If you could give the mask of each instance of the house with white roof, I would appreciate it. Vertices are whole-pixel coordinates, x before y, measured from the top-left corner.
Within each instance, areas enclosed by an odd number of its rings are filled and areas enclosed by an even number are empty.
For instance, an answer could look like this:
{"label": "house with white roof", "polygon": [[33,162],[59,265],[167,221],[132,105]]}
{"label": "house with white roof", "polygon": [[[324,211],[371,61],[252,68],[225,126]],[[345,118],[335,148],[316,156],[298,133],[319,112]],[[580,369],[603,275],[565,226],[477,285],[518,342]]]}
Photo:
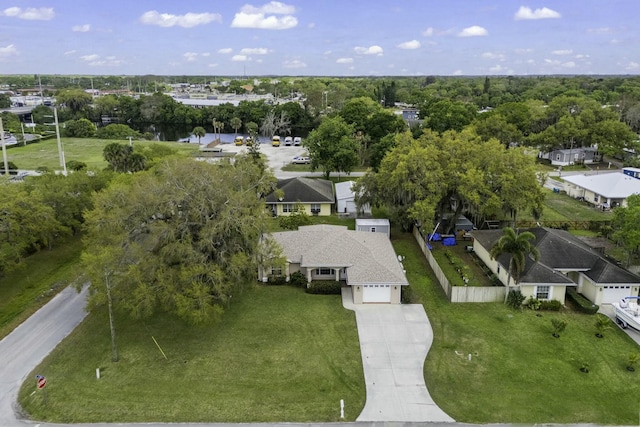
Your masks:
{"label": "house with white roof", "polygon": [[284,271],[272,272],[262,268],[259,274],[264,281],[270,274],[284,274],[288,280],[291,274],[298,271],[303,273],[309,282],[316,280],[342,281],[352,289],[354,304],[371,303],[380,303],[401,304],[401,288],[408,285],[404,270],[388,237],[383,233],[368,233],[350,230],[346,226],[324,225],[300,226],[296,231],[275,232],[270,235],[281,247],[286,260]]}
{"label": "house with white roof", "polygon": [[634,168],[624,168],[622,172],[609,173],[574,175],[563,177],[565,182],[564,189],[567,194],[572,197],[584,200],[596,206],[604,208],[611,208],[619,206],[626,206],[626,199],[631,195],[636,194],[640,194],[640,169]]}

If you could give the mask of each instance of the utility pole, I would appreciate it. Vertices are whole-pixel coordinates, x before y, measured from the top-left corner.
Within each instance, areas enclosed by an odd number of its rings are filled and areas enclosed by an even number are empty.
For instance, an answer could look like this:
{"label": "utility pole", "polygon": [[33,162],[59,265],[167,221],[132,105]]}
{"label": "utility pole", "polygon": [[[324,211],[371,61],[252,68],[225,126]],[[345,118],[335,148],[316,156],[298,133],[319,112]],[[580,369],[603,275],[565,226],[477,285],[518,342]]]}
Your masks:
{"label": "utility pole", "polygon": [[5,175],[9,176],[9,171],[8,164],[6,148],[5,141],[4,131],[2,118],[0,116],[0,140],[2,147],[3,159],[4,163]]}
{"label": "utility pole", "polygon": [[59,154],[59,158],[60,164],[63,169],[63,173],[66,177],[67,173],[66,164],[65,159],[64,152],[60,136],[59,125],[57,113],[57,108],[54,107],[54,116],[56,132],[57,141]]}

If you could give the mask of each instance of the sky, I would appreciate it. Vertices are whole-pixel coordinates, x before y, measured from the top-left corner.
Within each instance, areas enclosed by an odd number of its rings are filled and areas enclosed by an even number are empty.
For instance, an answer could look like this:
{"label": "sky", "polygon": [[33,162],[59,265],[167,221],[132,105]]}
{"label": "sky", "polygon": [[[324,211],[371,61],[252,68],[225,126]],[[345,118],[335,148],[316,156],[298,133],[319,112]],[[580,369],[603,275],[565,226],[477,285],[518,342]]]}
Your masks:
{"label": "sky", "polygon": [[329,76],[509,75],[588,74],[640,74],[640,0],[293,0],[287,1],[183,0],[0,0],[0,74],[165,75],[259,76],[264,75]]}

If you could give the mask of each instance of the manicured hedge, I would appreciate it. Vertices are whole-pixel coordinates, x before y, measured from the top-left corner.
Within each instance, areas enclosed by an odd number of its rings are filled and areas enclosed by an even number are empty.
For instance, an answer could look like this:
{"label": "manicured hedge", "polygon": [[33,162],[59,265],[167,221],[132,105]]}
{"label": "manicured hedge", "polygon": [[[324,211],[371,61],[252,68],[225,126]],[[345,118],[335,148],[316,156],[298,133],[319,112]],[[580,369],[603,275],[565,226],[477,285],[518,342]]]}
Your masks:
{"label": "manicured hedge", "polygon": [[312,281],[306,289],[306,292],[312,294],[322,294],[326,295],[333,294],[341,294],[341,283],[336,281]]}
{"label": "manicured hedge", "polygon": [[573,288],[567,288],[567,295],[570,301],[572,301],[578,309],[580,311],[589,314],[593,314],[597,313],[599,307],[580,294]]}

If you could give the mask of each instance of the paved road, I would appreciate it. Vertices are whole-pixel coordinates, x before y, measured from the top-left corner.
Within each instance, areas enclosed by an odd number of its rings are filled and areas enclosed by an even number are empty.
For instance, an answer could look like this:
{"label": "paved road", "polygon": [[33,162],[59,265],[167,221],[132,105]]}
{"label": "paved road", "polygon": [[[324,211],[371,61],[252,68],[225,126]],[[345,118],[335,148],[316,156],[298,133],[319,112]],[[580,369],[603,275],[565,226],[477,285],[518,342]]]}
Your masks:
{"label": "paved road", "polygon": [[0,342],[0,427],[25,426],[25,422],[16,419],[14,406],[20,386],[29,374],[58,344],[65,337],[86,317],[85,304],[88,291],[86,286],[80,294],[74,288],[70,287],[62,291],[43,307]]}

